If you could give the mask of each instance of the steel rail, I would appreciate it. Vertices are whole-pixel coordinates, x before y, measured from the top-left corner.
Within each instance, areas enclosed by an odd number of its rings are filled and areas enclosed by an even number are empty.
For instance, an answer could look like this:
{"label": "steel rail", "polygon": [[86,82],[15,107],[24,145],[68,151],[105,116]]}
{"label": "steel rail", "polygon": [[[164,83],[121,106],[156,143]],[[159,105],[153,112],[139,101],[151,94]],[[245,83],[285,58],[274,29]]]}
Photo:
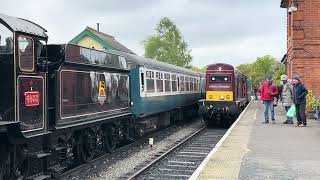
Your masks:
{"label": "steel rail", "polygon": [[63,179],[74,174],[80,173],[82,170],[94,165],[95,163],[99,163],[101,160],[106,159],[113,156],[114,154],[133,147],[136,145],[143,143],[149,138],[171,130],[179,126],[180,125],[174,125],[156,132],[140,139],[138,139],[135,141],[131,143],[121,147],[117,149],[111,153],[107,153],[100,156],[94,159],[87,163],[82,164],[76,167],[66,171],[59,175],[55,175],[57,176],[52,179]]}
{"label": "steel rail", "polygon": [[182,141],[177,144],[173,147],[171,148],[160,156],[159,156],[148,164],[146,165],[138,171],[136,172],[128,178],[127,179],[127,180],[131,180],[135,179],[148,170],[154,165],[166,157],[181,146],[190,140],[201,132],[206,129],[206,126],[204,126],[198,130]]}

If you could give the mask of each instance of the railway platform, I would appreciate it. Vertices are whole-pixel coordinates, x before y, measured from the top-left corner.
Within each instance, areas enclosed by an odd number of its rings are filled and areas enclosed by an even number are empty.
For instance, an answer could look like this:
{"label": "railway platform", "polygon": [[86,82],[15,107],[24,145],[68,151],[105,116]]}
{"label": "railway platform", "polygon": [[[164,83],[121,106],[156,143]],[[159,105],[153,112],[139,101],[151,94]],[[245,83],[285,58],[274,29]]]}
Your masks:
{"label": "railway platform", "polygon": [[320,179],[320,122],[312,119],[308,119],[308,127],[296,127],[292,125],[281,124],[285,119],[285,113],[284,108],[280,105],[275,109],[276,117],[276,124],[262,124],[263,119],[263,107],[260,101],[252,101],[234,124],[193,174],[190,179],[239,179],[243,180],[254,179],[316,179]]}

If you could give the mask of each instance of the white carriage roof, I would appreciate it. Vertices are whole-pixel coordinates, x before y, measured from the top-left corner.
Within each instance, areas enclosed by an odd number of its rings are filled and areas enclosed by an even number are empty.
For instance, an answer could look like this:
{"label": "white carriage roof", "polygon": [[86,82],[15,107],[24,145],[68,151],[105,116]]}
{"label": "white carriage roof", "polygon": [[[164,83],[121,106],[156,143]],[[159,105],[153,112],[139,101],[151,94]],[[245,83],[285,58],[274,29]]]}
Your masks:
{"label": "white carriage roof", "polygon": [[124,56],[129,62],[143,66],[144,66],[157,69],[166,70],[174,72],[183,73],[196,76],[200,76],[201,74],[198,73],[189,69],[166,63],[152,59],[147,58],[132,54],[125,53],[113,50],[108,50]]}
{"label": "white carriage roof", "polygon": [[48,37],[46,34],[47,31],[42,27],[35,23],[24,19],[13,17],[2,14],[0,14],[0,21],[1,21],[7,25],[11,30],[17,32],[15,31],[26,33],[35,35],[47,39]]}

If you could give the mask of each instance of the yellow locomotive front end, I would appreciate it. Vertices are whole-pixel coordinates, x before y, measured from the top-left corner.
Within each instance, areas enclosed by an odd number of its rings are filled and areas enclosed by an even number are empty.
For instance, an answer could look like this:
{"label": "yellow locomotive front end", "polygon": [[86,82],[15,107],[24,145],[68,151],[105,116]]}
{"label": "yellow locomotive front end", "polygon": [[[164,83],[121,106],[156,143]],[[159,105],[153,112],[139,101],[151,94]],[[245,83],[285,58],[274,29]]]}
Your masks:
{"label": "yellow locomotive front end", "polygon": [[206,101],[233,101],[233,92],[231,91],[206,91]]}

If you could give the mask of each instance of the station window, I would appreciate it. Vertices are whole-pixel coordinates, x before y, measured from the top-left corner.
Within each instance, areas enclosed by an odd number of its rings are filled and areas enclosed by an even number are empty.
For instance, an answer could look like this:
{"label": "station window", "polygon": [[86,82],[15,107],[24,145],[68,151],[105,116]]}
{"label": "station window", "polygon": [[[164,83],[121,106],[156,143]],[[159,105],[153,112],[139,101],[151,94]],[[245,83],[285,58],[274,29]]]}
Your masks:
{"label": "station window", "polygon": [[159,72],[156,72],[156,80],[157,92],[163,92],[163,74]]}
{"label": "station window", "polygon": [[170,74],[166,73],[165,72],[164,76],[165,81],[164,79],[165,82],[165,92],[171,92],[171,85]]}
{"label": "station window", "polygon": [[31,72],[34,70],[34,42],[32,38],[27,37],[23,36],[19,36],[18,40],[19,56],[19,66],[22,71],[26,71]]}
{"label": "station window", "polygon": [[180,91],[185,91],[185,80],[184,76],[180,76]]}
{"label": "station window", "polygon": [[146,91],[149,93],[155,92],[154,76],[154,72],[150,71],[146,71],[146,89],[147,87]]}
{"label": "station window", "polygon": [[185,89],[186,91],[190,91],[190,78],[189,77],[185,77]]}
{"label": "station window", "polygon": [[171,82],[172,86],[172,91],[175,92],[176,92],[178,88],[177,87],[177,75],[173,74],[171,76],[171,80],[172,84]]}

